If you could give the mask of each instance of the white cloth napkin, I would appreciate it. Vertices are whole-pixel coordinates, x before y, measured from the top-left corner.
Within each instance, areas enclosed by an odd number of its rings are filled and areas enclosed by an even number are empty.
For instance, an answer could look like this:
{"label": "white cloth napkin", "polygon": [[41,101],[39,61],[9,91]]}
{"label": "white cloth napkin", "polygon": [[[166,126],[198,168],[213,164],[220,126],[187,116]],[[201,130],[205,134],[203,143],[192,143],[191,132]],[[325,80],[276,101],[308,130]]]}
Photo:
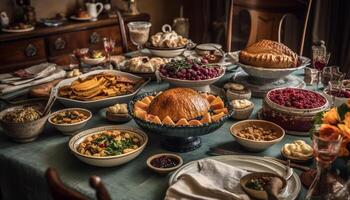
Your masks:
{"label": "white cloth napkin", "polygon": [[63,78],[66,76],[66,72],[64,70],[57,68],[49,74],[47,76],[40,79],[37,79],[30,82],[25,83],[20,85],[4,84],[0,84],[0,93],[1,95],[10,93],[15,91],[18,90],[29,87],[45,83],[58,79]]}
{"label": "white cloth napkin", "polygon": [[207,159],[198,161],[198,171],[191,171],[187,173],[182,174],[179,178],[174,184],[169,187],[166,193],[165,200],[185,200],[189,199],[194,200],[236,200],[238,195],[242,200],[250,200],[249,196],[241,189],[240,184],[240,178],[250,172],[234,167],[221,162],[210,159]]}

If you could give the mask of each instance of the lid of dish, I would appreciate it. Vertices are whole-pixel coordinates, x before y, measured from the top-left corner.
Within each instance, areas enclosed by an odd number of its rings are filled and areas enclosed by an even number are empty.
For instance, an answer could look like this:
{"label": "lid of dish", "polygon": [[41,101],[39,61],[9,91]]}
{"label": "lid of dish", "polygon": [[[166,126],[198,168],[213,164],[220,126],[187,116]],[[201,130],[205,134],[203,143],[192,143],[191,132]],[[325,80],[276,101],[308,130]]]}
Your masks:
{"label": "lid of dish", "polygon": [[208,51],[220,49],[222,48],[222,45],[214,43],[203,43],[205,44],[200,44],[195,47],[198,49]]}

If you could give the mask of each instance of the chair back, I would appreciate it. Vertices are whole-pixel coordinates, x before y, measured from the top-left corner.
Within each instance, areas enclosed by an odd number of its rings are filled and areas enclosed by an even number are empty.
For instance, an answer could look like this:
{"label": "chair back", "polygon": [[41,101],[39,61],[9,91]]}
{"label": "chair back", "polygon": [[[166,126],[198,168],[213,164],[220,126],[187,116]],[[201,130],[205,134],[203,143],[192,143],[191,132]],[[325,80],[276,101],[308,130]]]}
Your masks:
{"label": "chair back", "polygon": [[117,12],[117,16],[119,24],[121,38],[122,46],[122,51],[123,55],[124,53],[128,53],[128,43],[127,38],[125,25],[124,20],[120,11],[118,9]]}
{"label": "chair back", "polygon": [[[48,168],[45,173],[45,175],[49,188],[51,194],[53,199],[56,200],[87,200],[89,199],[80,193],[72,189],[65,186],[62,182],[56,169],[52,168]],[[96,196],[98,200],[111,200],[111,199],[107,190],[99,177],[95,176],[91,176],[93,177],[90,177],[90,186],[95,189],[96,193]]]}
{"label": "chair back", "polygon": [[236,13],[236,15],[242,11],[247,11],[250,17],[250,31],[248,39],[247,46],[248,46],[260,40],[264,39],[268,39],[276,41],[281,42],[282,28],[283,23],[285,19],[288,14],[294,15],[298,20],[303,21],[303,26],[301,38],[299,45],[299,55],[302,55],[309,15],[311,7],[312,0],[230,0],[228,16],[226,27],[227,27],[226,45],[227,51],[231,51],[232,40],[233,26],[233,17]]}

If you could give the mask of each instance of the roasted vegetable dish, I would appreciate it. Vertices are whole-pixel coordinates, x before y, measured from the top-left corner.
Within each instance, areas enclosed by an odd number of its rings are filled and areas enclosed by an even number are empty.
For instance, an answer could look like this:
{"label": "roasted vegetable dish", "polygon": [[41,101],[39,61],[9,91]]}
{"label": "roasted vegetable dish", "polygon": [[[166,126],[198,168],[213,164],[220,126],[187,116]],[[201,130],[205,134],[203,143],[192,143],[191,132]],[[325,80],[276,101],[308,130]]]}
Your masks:
{"label": "roasted vegetable dish", "polygon": [[135,86],[137,82],[126,77],[109,73],[102,73],[98,74],[92,75],[85,78],[79,78],[68,85],[60,87],[58,92],[58,96],[77,100],[86,101],[97,100],[117,96],[129,94],[134,92]]}
{"label": "roasted vegetable dish", "polygon": [[80,111],[76,110],[68,110],[60,112],[54,116],[51,120],[53,123],[58,124],[72,124],[80,122],[86,120],[89,116]]}
{"label": "roasted vegetable dish", "polygon": [[31,106],[29,107],[25,107],[14,110],[5,114],[2,119],[3,120],[7,122],[14,123],[22,123],[27,122],[34,121],[40,118],[41,118],[41,114],[38,110],[37,108]]}
{"label": "roasted vegetable dish", "polygon": [[107,131],[103,131],[92,135],[87,137],[82,143],[80,143],[77,149],[79,153],[91,156],[104,157],[108,156],[112,156],[124,154],[135,150],[141,146],[141,140],[133,134],[125,131],[115,130],[109,130]]}

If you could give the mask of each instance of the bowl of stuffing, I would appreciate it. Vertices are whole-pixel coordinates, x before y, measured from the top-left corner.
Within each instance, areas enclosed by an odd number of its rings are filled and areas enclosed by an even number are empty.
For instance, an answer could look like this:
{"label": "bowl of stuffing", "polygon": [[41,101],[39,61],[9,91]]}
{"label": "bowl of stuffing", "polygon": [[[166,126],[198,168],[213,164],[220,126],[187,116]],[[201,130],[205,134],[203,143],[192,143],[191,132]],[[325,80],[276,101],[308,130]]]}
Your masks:
{"label": "bowl of stuffing", "polygon": [[44,116],[42,114],[44,107],[42,104],[26,104],[24,105],[16,106],[8,108],[0,112],[0,124],[3,129],[5,134],[17,142],[24,143],[33,141],[43,132],[46,121],[50,114]]}
{"label": "bowl of stuffing", "polygon": [[281,127],[274,123],[268,121],[260,120],[245,120],[236,123],[231,126],[230,130],[231,134],[239,144],[246,148],[247,150],[255,152],[263,151],[275,144],[280,142],[284,138],[285,132]]}

